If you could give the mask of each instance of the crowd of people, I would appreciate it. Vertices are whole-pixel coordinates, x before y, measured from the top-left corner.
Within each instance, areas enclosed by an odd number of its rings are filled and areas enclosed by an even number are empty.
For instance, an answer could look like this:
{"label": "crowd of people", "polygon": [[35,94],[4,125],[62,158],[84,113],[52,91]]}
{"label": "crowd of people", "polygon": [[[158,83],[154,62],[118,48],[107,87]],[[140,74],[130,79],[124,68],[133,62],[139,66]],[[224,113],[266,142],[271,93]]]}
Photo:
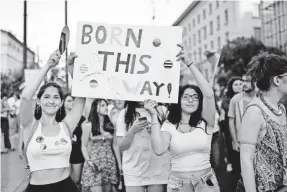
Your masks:
{"label": "crowd of people", "polygon": [[[221,157],[225,160],[227,172],[233,172],[238,182],[237,191],[255,192],[284,191],[287,187],[287,125],[285,105],[285,99],[287,95],[287,75],[286,58],[276,55],[267,53],[261,53],[253,58],[242,77],[231,77],[226,87],[222,87],[216,84],[212,87],[194,64],[186,59],[184,50],[182,46],[177,58],[188,67],[196,81],[197,85],[187,85],[180,87],[178,103],[174,104],[162,104],[149,99],[141,102],[117,100],[74,98],[70,94],[64,95],[60,86],[56,83],[51,82],[39,87],[47,72],[58,64],[61,56],[59,51],[52,53],[47,63],[32,81],[27,83],[21,95],[21,105],[18,95],[13,95],[14,101],[10,101],[15,107],[14,113],[17,126],[21,127],[21,140],[19,149],[27,161],[27,168],[30,178],[30,182],[27,188],[28,192],[65,191],[118,192],[116,191],[137,192],[219,192],[223,190],[218,182],[218,171],[221,166]],[[6,98],[2,93],[1,125],[6,151],[13,150],[9,141],[9,123],[8,118],[13,114]],[[74,60],[78,57],[75,53],[71,53],[67,62],[69,71],[72,77]],[[225,152],[221,154],[221,148],[227,148]]]}

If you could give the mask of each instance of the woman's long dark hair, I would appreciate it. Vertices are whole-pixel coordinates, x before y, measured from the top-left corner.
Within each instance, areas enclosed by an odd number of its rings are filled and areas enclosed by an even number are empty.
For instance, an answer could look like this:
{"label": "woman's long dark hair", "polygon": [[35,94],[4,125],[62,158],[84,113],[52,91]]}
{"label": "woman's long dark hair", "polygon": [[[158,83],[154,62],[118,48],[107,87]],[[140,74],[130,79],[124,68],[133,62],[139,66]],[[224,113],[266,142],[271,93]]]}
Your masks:
{"label": "woman's long dark hair", "polygon": [[186,89],[192,89],[198,94],[199,98],[199,102],[197,110],[191,114],[189,122],[189,125],[192,127],[197,127],[198,124],[202,121],[204,121],[207,126],[207,122],[203,119],[202,115],[203,101],[203,95],[199,87],[195,85],[186,85],[182,87],[181,87],[179,91],[178,104],[171,104],[169,108],[169,113],[167,118],[169,122],[175,125],[177,125],[180,123],[182,116],[181,99]]}
{"label": "woman's long dark hair", "polygon": [[[94,136],[101,135],[100,127],[99,116],[98,111],[97,113],[97,108],[98,106],[101,102],[102,101],[106,102],[107,106],[108,104],[107,100],[101,99],[95,99],[92,104],[91,107],[90,113],[88,119],[89,123],[90,121],[92,125],[92,135]],[[103,127],[104,131],[111,133],[113,136],[114,132],[114,129],[112,124],[108,116],[109,115],[104,115],[104,123]]]}
{"label": "woman's long dark hair", "polygon": [[231,77],[231,78],[228,82],[227,90],[226,95],[230,100],[235,94],[236,94],[233,89],[233,85],[235,81],[239,80],[242,81],[242,78],[237,76],[233,76],[235,77]]}
{"label": "woman's long dark hair", "polygon": [[[57,89],[61,100],[63,101],[64,98],[63,93],[61,88],[58,84],[51,82],[48,83],[40,87],[40,89],[37,95],[37,98],[40,99],[47,88],[52,87],[56,88]],[[64,103],[59,109],[56,114],[55,119],[58,122],[60,122],[65,118],[66,114],[64,107]],[[40,105],[36,104],[34,112],[34,116],[36,120],[38,120],[40,119],[42,115],[42,111]]]}
{"label": "woman's long dark hair", "polygon": [[140,116],[140,115],[137,111],[136,113],[136,108],[139,107],[139,103],[134,101],[128,101],[126,102],[127,108],[125,115],[125,121],[127,128],[126,126],[127,131],[129,128],[133,123],[135,121],[136,117]]}

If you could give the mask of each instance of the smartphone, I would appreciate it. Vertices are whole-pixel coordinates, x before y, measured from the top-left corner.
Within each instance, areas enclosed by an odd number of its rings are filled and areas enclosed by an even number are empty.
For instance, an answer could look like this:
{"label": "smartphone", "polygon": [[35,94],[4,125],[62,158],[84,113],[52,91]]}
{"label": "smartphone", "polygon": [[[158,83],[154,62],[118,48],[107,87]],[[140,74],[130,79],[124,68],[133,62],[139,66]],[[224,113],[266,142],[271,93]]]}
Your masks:
{"label": "smartphone", "polygon": [[146,121],[147,119],[147,117],[139,117],[138,120],[141,121]]}

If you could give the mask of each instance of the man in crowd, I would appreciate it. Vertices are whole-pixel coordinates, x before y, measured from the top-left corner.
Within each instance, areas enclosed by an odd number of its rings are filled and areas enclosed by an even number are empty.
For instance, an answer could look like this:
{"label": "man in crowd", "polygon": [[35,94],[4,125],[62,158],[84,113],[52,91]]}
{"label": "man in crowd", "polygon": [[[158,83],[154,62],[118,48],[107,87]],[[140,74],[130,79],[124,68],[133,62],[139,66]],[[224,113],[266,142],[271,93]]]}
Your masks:
{"label": "man in crowd", "polygon": [[229,127],[232,139],[232,146],[233,150],[232,159],[230,160],[233,166],[233,170],[236,175],[237,179],[239,179],[241,174],[240,158],[240,154],[239,150],[240,146],[238,140],[238,133],[241,126],[241,123],[244,112],[246,108],[252,99],[255,97],[256,93],[255,85],[251,83],[251,77],[246,75],[242,76],[243,87],[243,91],[234,96],[231,100],[229,106],[229,110],[228,114],[229,120]]}

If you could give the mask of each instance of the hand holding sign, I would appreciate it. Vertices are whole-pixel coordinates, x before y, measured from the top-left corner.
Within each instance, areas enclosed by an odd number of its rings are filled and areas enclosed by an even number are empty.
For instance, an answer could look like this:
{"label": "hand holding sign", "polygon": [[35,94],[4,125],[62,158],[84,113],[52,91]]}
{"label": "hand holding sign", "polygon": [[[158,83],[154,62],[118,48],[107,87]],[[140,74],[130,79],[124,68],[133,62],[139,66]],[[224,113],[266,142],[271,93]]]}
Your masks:
{"label": "hand holding sign", "polygon": [[68,70],[72,77],[73,77],[74,64],[75,58],[79,57],[74,53],[76,52],[71,52],[67,60],[67,66]]}
{"label": "hand holding sign", "polygon": [[59,64],[59,61],[61,57],[61,55],[59,51],[60,50],[57,50],[51,54],[47,62],[47,64],[50,68],[54,67]]}
{"label": "hand holding sign", "polygon": [[145,100],[144,103],[144,108],[148,111],[151,116],[156,115],[157,113],[156,108],[154,108],[158,105],[157,102],[153,101],[148,99],[149,100]]}
{"label": "hand holding sign", "polygon": [[177,61],[181,61],[180,60],[188,67],[192,64],[194,63],[192,62],[190,62],[184,50],[184,47],[182,45],[178,44],[176,45],[181,48],[180,52],[176,55],[177,59]]}

